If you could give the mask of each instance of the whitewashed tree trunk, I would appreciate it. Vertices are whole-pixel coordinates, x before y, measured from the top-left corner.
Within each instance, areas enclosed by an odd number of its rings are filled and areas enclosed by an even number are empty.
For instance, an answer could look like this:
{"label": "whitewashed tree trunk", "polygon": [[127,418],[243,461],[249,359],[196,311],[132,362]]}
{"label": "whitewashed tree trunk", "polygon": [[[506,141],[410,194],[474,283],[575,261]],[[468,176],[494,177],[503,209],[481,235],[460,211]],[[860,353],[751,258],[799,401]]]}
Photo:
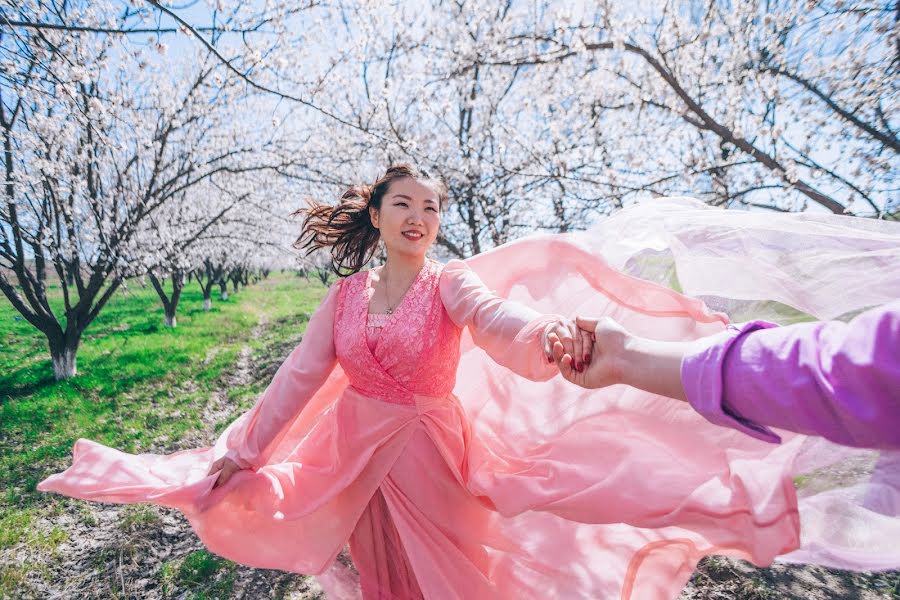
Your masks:
{"label": "whitewashed tree trunk", "polygon": [[77,374],[76,356],[77,352],[77,348],[65,348],[59,352],[51,352],[54,374],[54,376],[57,381],[71,378]]}

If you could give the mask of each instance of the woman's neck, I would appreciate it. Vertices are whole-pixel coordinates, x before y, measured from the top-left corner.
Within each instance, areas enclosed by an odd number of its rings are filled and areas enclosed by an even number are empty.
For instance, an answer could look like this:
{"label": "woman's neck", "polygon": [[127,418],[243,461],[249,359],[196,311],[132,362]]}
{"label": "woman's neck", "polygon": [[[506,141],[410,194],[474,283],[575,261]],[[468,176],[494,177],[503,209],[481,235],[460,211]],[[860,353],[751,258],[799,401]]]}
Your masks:
{"label": "woman's neck", "polygon": [[397,281],[411,281],[421,270],[426,259],[424,255],[420,256],[415,256],[396,254],[388,252],[384,268],[386,267],[392,280]]}

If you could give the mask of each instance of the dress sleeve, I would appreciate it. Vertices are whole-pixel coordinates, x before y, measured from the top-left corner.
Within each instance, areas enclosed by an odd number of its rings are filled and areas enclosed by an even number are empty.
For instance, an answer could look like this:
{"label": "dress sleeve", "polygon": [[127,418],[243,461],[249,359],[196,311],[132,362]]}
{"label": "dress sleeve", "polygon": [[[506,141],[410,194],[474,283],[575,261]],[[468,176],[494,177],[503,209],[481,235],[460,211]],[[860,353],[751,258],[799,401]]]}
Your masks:
{"label": "dress sleeve", "polygon": [[228,449],[224,456],[231,459],[243,468],[256,469],[263,465],[270,451],[313,396],[329,377],[336,364],[336,355],[333,334],[334,318],[338,292],[343,279],[332,285],[324,299],[313,313],[300,342],[281,365],[270,383],[252,408],[240,417],[238,422],[229,433],[226,444]]}
{"label": "dress sleeve", "polygon": [[766,426],[821,436],[843,445],[878,448],[900,448],[900,363],[897,350],[900,346],[900,305],[899,301],[860,314],[848,323],[838,321],[809,323],[778,327],[766,322],[752,322],[707,343],[682,361],[682,378],[690,404],[712,422],[733,427],[760,438],[776,442],[780,439]]}
{"label": "dress sleeve", "polygon": [[503,298],[489,290],[475,272],[461,260],[452,260],[444,268],[440,282],[441,299],[451,319],[460,327],[468,327],[476,344],[487,352],[494,361],[520,375],[534,381],[547,381],[559,372],[555,362],[548,364],[543,350],[544,334],[550,326],[562,317],[554,314],[544,315],[518,302]]}

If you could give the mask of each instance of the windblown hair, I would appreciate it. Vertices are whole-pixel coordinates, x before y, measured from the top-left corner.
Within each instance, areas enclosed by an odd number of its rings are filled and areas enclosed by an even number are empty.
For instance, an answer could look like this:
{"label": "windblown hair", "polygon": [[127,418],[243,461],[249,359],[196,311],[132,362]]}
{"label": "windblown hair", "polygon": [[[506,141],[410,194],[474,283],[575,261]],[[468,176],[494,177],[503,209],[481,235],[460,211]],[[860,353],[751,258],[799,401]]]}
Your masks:
{"label": "windblown hair", "polygon": [[311,201],[308,207],[297,210],[292,214],[304,216],[300,235],[292,245],[307,255],[319,249],[330,248],[332,259],[331,269],[339,276],[344,277],[360,271],[374,256],[381,234],[371,221],[369,207],[380,209],[382,200],[393,182],[405,178],[412,178],[434,188],[441,207],[446,206],[448,191],[445,183],[410,164],[392,165],[373,185],[354,185],[344,191],[337,205],[326,204]]}

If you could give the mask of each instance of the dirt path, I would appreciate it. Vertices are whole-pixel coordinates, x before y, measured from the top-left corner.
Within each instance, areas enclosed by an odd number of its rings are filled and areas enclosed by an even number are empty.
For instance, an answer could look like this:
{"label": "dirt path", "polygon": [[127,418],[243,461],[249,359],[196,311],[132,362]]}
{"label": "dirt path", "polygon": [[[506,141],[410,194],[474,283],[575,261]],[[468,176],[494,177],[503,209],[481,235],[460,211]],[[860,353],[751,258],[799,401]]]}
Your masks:
{"label": "dirt path", "polygon": [[900,600],[900,572],[882,573],[861,573],[831,569],[810,565],[791,565],[778,563],[769,568],[759,569],[747,562],[727,559],[722,557],[709,557],[704,560],[681,595],[680,600]]}

